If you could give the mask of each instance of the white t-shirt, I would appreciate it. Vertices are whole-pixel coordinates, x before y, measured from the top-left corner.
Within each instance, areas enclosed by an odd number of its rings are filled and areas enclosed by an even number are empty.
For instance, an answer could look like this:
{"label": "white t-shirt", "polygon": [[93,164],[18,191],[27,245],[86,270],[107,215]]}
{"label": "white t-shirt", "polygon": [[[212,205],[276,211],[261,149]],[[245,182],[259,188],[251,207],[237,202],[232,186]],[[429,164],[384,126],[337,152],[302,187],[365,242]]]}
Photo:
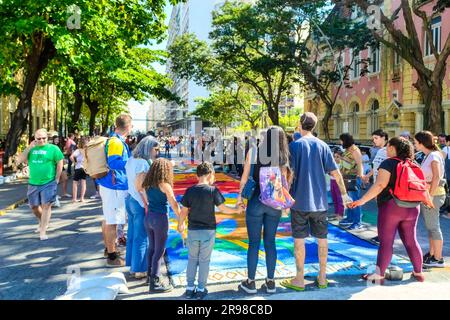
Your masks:
{"label": "white t-shirt", "polygon": [[370,159],[368,155],[366,154],[362,156],[362,158],[364,174],[367,174],[370,170]]}
{"label": "white t-shirt", "polygon": [[73,154],[72,154],[75,160],[76,160],[75,169],[82,169],[83,167],[84,156],[80,149],[76,149],[78,150],[75,150]]}
{"label": "white t-shirt", "polygon": [[149,171],[150,167],[149,163],[143,159],[138,159],[131,157],[127,162],[125,166],[127,176],[128,180],[128,193],[143,207],[144,207],[143,201],[138,191],[136,190],[135,183],[137,175],[141,173],[146,173]]}
{"label": "white t-shirt", "polygon": [[440,177],[438,178],[442,179],[444,176],[444,172],[445,168],[444,165],[444,161],[440,152],[438,151],[433,151],[427,156],[426,156],[421,165],[421,167],[425,175],[425,178],[427,182],[431,182],[433,174],[432,173],[432,169],[431,165],[433,161],[437,161],[440,166]]}
{"label": "white t-shirt", "polygon": [[378,150],[374,159],[372,163],[373,167],[373,171],[374,181],[376,181],[379,167],[382,162],[387,159],[387,154],[386,147],[382,147],[384,148]]}
{"label": "white t-shirt", "polygon": [[450,149],[450,147],[448,146],[445,147],[441,150],[447,155],[445,156],[450,158],[450,153],[449,155]]}

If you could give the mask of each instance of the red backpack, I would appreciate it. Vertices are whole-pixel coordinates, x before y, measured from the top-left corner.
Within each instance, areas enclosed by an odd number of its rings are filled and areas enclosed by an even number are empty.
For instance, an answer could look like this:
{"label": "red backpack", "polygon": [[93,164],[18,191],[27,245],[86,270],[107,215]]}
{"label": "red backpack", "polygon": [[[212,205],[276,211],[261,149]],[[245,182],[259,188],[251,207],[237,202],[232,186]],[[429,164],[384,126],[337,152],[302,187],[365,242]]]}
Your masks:
{"label": "red backpack", "polygon": [[428,191],[428,186],[423,172],[419,165],[408,159],[404,160],[397,158],[391,158],[398,160],[396,172],[396,179],[394,188],[390,190],[391,194],[398,200],[406,202],[415,202],[420,203],[420,202],[429,207],[434,208],[431,198]]}

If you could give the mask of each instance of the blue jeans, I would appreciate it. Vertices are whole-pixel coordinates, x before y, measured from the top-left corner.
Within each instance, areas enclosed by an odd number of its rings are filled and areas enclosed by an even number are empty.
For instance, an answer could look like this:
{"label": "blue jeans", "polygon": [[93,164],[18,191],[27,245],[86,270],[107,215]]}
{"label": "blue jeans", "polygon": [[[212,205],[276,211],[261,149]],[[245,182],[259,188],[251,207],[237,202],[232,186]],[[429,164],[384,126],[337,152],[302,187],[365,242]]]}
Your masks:
{"label": "blue jeans", "polygon": [[263,229],[263,235],[267,273],[267,278],[272,279],[274,278],[277,257],[277,253],[275,239],[278,226],[281,216],[281,210],[277,210],[267,206],[260,202],[259,195],[254,195],[249,201],[246,213],[246,222],[249,241],[249,246],[247,256],[248,277],[251,281],[255,279],[258,262],[258,257],[261,240],[261,232]]}
{"label": "blue jeans", "polygon": [[148,262],[147,258],[148,252],[148,239],[144,224],[145,212],[144,208],[132,197],[129,194],[126,199],[126,208],[128,215],[128,236],[126,248],[126,266],[130,266],[130,272],[147,272],[148,268]]}
{"label": "blue jeans", "polygon": [[190,289],[194,287],[195,279],[197,272],[197,266],[198,268],[198,289],[204,289],[207,283],[211,255],[214,247],[216,230],[188,230],[187,240],[188,254],[188,264],[186,273],[187,281],[187,285]]}
{"label": "blue jeans", "polygon": [[[352,209],[346,208],[346,219],[353,223],[357,224],[361,223],[362,217],[362,212],[361,207],[357,207]],[[357,180],[357,191],[348,191],[348,195],[352,198],[353,201],[359,200],[361,197],[361,181],[359,177]]]}

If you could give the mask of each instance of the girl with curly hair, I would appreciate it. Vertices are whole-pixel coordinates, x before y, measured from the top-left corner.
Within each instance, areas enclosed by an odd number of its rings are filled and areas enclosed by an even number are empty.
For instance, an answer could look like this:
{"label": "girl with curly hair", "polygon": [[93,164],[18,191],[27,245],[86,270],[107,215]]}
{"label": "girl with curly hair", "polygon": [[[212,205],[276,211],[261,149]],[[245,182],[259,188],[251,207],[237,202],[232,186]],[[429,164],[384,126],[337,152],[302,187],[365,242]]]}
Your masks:
{"label": "girl with curly hair", "polygon": [[149,293],[158,293],[171,291],[173,289],[171,285],[162,282],[160,278],[160,261],[164,256],[166,242],[168,235],[169,219],[168,221],[169,205],[178,217],[181,211],[180,207],[175,197],[173,189],[173,168],[172,164],[168,159],[160,158],[153,162],[150,170],[146,175],[142,185],[146,192],[148,202],[148,211],[146,209],[145,226],[148,236],[149,247],[148,254]]}

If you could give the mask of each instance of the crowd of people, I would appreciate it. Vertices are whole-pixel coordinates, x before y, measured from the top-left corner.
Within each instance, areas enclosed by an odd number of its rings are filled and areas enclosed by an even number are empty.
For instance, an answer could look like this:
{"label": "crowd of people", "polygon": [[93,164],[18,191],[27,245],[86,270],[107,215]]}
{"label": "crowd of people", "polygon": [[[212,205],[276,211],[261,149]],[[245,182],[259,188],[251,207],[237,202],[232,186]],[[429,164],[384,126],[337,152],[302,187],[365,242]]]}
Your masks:
{"label": "crowd of people", "polygon": [[[255,280],[262,237],[264,246],[267,274],[264,286],[267,293],[276,293],[275,273],[277,257],[275,237],[282,214],[290,213],[297,274],[293,279],[281,281],[282,286],[299,291],[305,290],[304,270],[306,253],[305,239],[310,236],[317,238],[320,269],[316,282],[317,288],[327,288],[328,228],[327,176],[331,177],[331,191],[336,217],[341,227],[351,230],[362,229],[362,205],[375,198],[378,206],[378,240],[380,244],[375,273],[363,275],[364,280],[383,283],[386,270],[392,259],[395,234],[398,232],[414,267],[412,276],[420,282],[424,282],[423,267],[443,267],[443,239],[439,221],[439,213],[446,199],[446,185],[450,138],[438,139],[446,145],[436,144],[434,135],[427,131],[418,132],[413,138],[405,136],[389,138],[387,133],[380,129],[372,132],[374,151],[364,155],[350,134],[345,133],[340,136],[341,147],[332,149],[313,133],[318,121],[314,113],[306,112],[300,118],[299,131],[290,137],[279,126],[271,126],[254,145],[246,140],[244,162],[240,168],[240,186],[236,207],[226,206],[224,197],[215,185],[214,164],[203,160],[196,168],[198,183],[187,189],[179,204],[174,194],[174,163],[167,158],[160,157],[160,148],[174,147],[170,139],[160,139],[151,134],[131,138],[132,120],[129,115],[120,115],[115,122],[115,130],[108,139],[106,150],[107,174],[94,180],[102,201],[103,216],[102,231],[105,247],[104,252],[107,267],[130,267],[130,274],[138,279],[146,278],[150,293],[171,291],[173,286],[162,278],[160,267],[165,251],[169,227],[169,206],[178,218],[178,231],[183,234],[187,231],[188,256],[186,297],[202,299],[208,294],[206,286],[216,230],[215,206],[223,213],[236,214],[244,212],[248,237],[247,265],[248,276],[238,287],[250,294],[257,293]],[[57,184],[62,181],[64,194],[68,196],[64,182],[71,173],[71,161],[75,164],[73,184],[73,201],[77,201],[78,184],[81,184],[80,201],[85,201],[86,173],[83,169],[84,148],[89,141],[88,137],[76,138],[71,134],[64,143],[57,136],[49,143],[46,130],[41,129],[36,131],[34,140],[19,157],[20,162],[28,162],[30,169],[28,196],[30,207],[38,219],[41,240],[48,239],[46,232],[51,214],[51,205],[56,199]],[[422,154],[421,166],[433,205],[399,201],[392,193],[398,178],[397,164],[417,160]],[[260,174],[269,167],[278,167],[291,195],[295,202],[289,209],[278,209],[262,201]],[[415,234],[420,213],[424,218],[429,237],[429,252],[423,255]],[[191,146],[192,159],[197,146],[202,151],[206,144],[215,145],[215,140],[194,142],[192,137],[175,140],[175,146],[187,140]],[[117,238],[128,220],[128,228],[125,260],[117,247]],[[372,186],[363,196],[360,189],[371,182]],[[68,162],[67,174],[64,169],[64,157]],[[246,191],[252,185],[251,194]],[[444,217],[448,215],[446,206]]]}

